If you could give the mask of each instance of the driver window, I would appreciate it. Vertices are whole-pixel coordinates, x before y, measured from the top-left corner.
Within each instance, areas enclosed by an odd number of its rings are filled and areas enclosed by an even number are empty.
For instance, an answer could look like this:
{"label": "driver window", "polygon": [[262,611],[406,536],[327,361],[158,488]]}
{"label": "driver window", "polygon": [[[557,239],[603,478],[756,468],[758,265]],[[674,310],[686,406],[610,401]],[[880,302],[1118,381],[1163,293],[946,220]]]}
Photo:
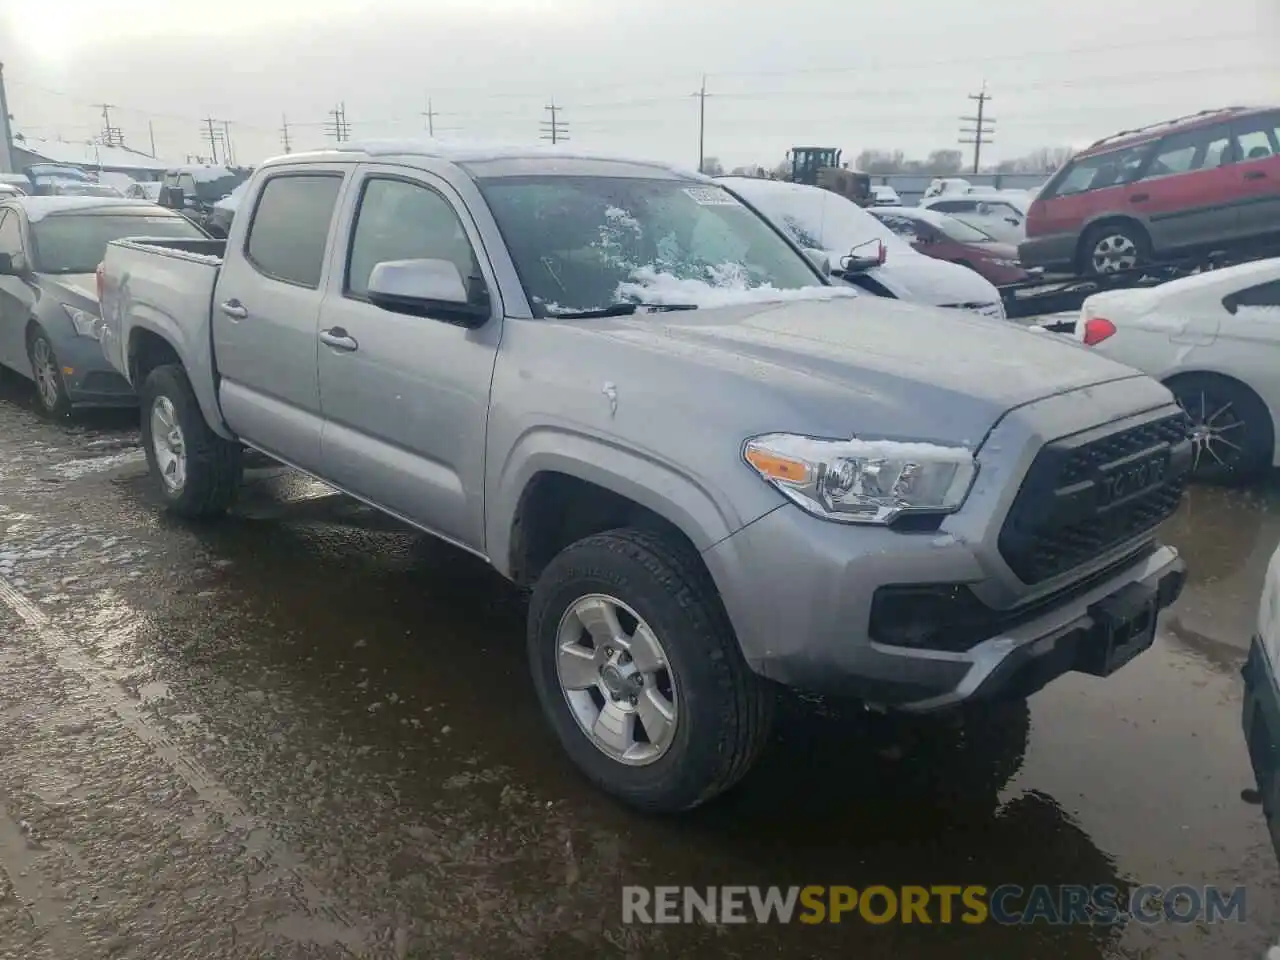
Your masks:
{"label": "driver window", "polygon": [[469,239],[452,205],[433,189],[407,181],[384,178],[371,178],[366,182],[352,235],[346,282],[346,293],[356,299],[367,296],[369,276],[379,262],[412,259],[440,259],[455,263],[465,283],[480,275],[479,266]]}

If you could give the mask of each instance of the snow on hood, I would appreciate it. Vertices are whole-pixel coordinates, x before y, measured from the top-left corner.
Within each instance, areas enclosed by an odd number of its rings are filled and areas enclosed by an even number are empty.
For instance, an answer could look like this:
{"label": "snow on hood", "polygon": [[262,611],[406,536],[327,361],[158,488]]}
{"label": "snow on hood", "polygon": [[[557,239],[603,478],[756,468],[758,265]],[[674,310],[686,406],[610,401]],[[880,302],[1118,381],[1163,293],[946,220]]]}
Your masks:
{"label": "snow on hood", "polygon": [[619,284],[616,294],[618,300],[634,299],[649,304],[693,304],[701,308],[725,307],[742,304],[810,300],[829,300],[860,295],[849,287],[817,285],[793,289],[780,289],[769,285],[749,286],[736,265],[727,264],[715,270],[710,281],[683,278],[648,267],[639,268],[632,273],[633,280]]}

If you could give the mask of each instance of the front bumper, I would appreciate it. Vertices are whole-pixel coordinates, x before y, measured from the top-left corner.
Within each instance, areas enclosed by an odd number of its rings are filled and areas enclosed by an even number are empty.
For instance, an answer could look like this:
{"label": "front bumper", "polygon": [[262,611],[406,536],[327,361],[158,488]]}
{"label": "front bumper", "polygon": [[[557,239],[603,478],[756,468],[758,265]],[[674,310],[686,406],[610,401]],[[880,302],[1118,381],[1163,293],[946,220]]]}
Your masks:
{"label": "front bumper", "polygon": [[1075,233],[1062,233],[1024,239],[1018,246],[1019,261],[1024,269],[1041,268],[1045,270],[1058,270],[1074,273],[1077,247],[1079,240],[1079,235]]}
{"label": "front bumper", "polygon": [[1280,682],[1265,652],[1260,637],[1254,636],[1243,672],[1245,687],[1242,721],[1245,740],[1276,854],[1280,858]]}
{"label": "front bumper", "polygon": [[[867,637],[867,621],[878,585],[897,582],[977,582],[984,576],[978,559],[963,542],[926,541],[926,550],[893,553],[894,531],[864,530],[864,536],[885,538],[883,551],[864,543],[856,555],[848,552],[843,529],[808,518],[797,510],[784,508],[771,513],[705,554],[710,570],[721,587],[747,661],[758,674],[787,686],[816,693],[856,697],[869,703],[914,712],[940,711],[972,700],[1026,697],[1061,675],[1075,670],[1098,673],[1097,661],[1107,640],[1103,607],[1137,584],[1151,596],[1157,612],[1175,601],[1185,581],[1185,565],[1172,547],[1156,546],[1102,572],[1085,585],[1036,603],[1027,617],[1009,617],[1010,624],[962,651],[887,645]],[[760,565],[744,581],[756,585],[755,600],[736,593],[728,569],[743,563]]]}

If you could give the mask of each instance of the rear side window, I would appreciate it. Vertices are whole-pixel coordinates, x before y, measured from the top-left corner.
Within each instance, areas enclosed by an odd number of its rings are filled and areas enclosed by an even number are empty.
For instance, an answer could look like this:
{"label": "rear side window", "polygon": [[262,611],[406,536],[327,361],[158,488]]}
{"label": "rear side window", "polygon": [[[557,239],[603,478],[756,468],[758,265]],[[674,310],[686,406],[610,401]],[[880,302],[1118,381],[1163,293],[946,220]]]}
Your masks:
{"label": "rear side window", "polygon": [[930,208],[937,211],[950,214],[959,213],[975,213],[978,209],[978,202],[970,200],[950,200],[930,204]]}
{"label": "rear side window", "polygon": [[1268,313],[1274,312],[1274,318],[1280,324],[1280,279],[1241,290],[1223,299],[1223,305],[1230,313],[1235,314],[1243,307],[1271,308]]}
{"label": "rear side window", "polygon": [[1050,196],[1066,196],[1129,183],[1136,178],[1145,158],[1152,148],[1152,143],[1144,143],[1136,146],[1084,158],[1069,164],[1054,186]]}
{"label": "rear side window", "polygon": [[0,209],[0,253],[16,257],[22,253],[22,245],[18,214]]}
{"label": "rear side window", "polygon": [[246,256],[259,272],[273,279],[315,289],[319,285],[332,217],[342,183],[342,174],[283,174],[271,178],[265,183],[255,209],[245,250]]}

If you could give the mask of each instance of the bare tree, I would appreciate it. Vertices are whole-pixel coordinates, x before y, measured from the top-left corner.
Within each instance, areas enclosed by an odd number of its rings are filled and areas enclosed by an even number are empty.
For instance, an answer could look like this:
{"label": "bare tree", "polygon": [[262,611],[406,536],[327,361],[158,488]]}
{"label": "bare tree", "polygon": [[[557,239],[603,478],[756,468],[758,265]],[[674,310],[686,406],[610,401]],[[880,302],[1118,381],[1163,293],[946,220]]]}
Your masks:
{"label": "bare tree", "polygon": [[923,166],[923,171],[935,174],[948,176],[958,174],[962,171],[963,157],[959,150],[949,149],[939,149],[930,152]]}
{"label": "bare tree", "polygon": [[996,172],[1005,173],[1049,174],[1054,172],[1069,160],[1073,151],[1067,146],[1041,147],[1025,155],[1000,162],[995,168]]}
{"label": "bare tree", "polygon": [[709,176],[724,176],[725,170],[718,158],[712,156],[708,156],[704,159],[701,172]]}

